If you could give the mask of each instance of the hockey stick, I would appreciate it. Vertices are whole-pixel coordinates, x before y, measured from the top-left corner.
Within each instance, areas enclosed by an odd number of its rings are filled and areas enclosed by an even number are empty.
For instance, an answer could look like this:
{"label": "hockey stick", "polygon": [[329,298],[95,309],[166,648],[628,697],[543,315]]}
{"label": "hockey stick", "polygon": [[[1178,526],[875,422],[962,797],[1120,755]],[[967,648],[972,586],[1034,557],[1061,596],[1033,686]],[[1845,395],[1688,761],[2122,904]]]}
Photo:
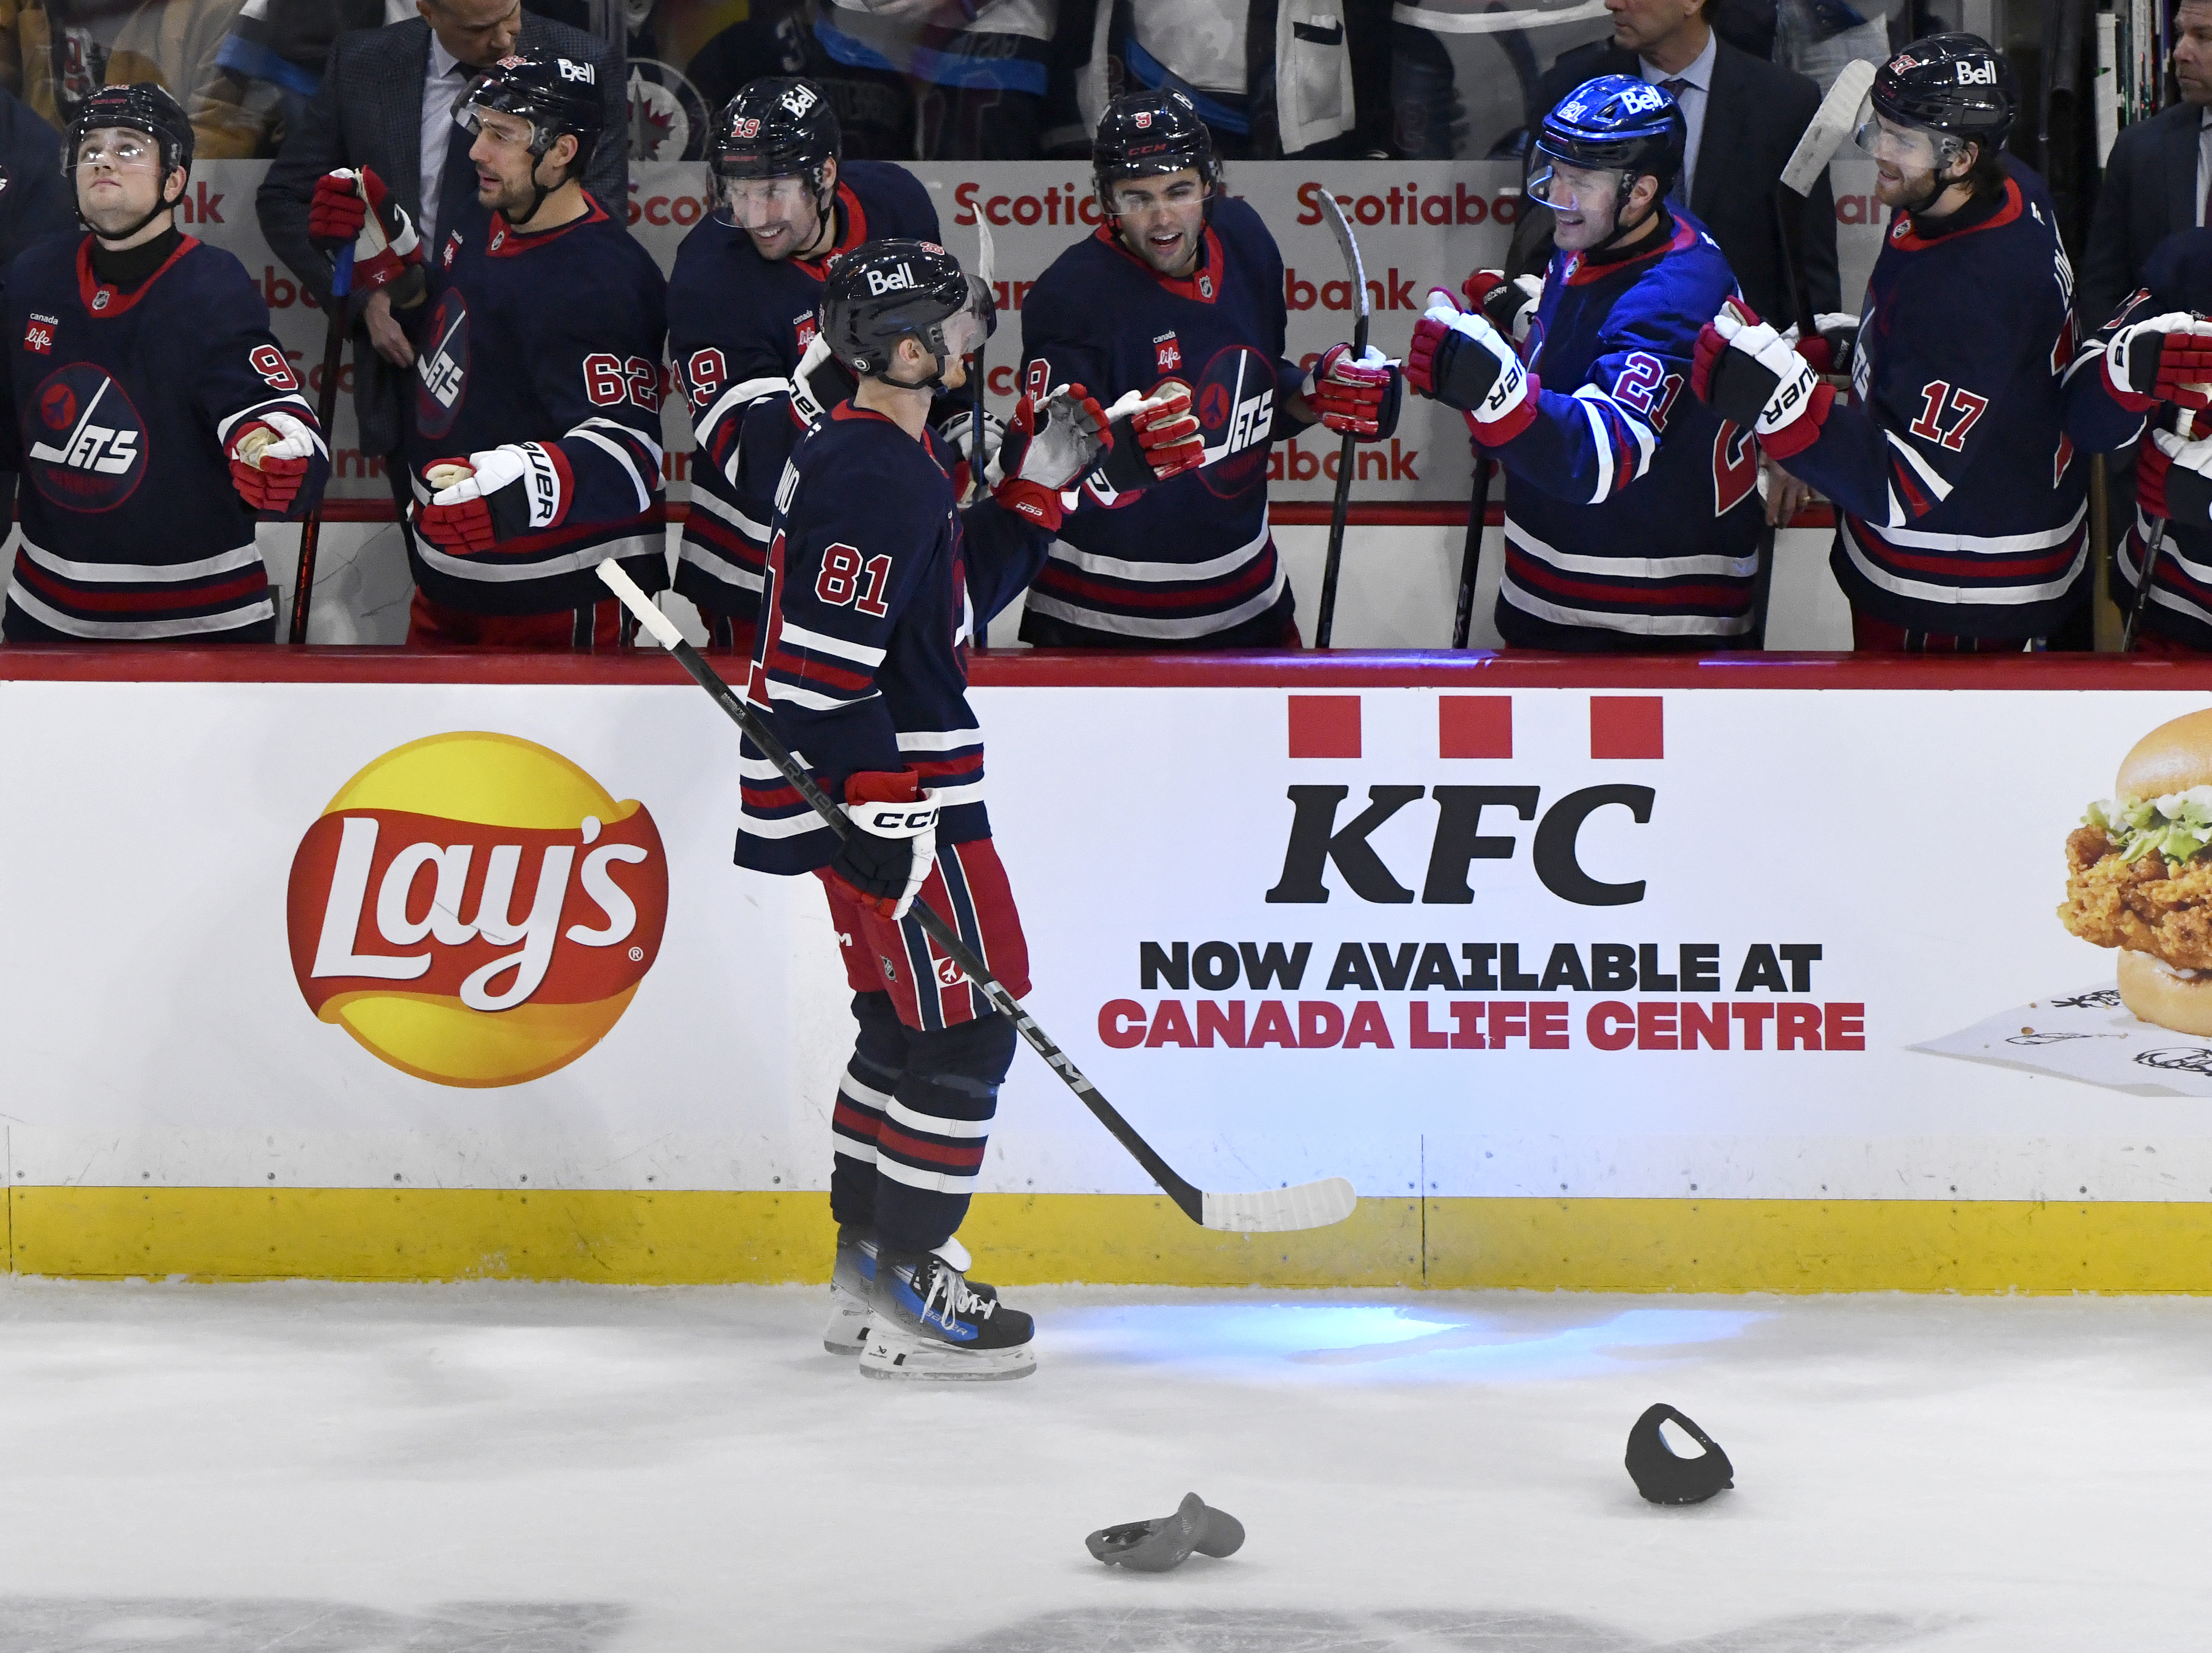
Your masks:
{"label": "hockey stick", "polygon": [[[1112,1106],[936,912],[917,898],[910,913],[936,946],[957,964],[1189,1218],[1205,1227],[1231,1232],[1279,1232],[1331,1225],[1351,1215],[1357,1201],[1351,1182],[1339,1176],[1272,1190],[1224,1194],[1198,1189],[1175,1172]],[[842,840],[854,830],[849,821],[779,739],[761,716],[740,699],[611,558],[599,565],[599,576],[765,756]]]}
{"label": "hockey stick", "polygon": [[[1328,648],[1330,645],[1350,489],[1355,464],[1355,435],[1347,430],[1342,441],[1322,594],[1316,623],[1315,647]],[[1324,191],[1321,195],[1331,229],[1344,256],[1353,295],[1356,319],[1352,353],[1355,361],[1364,357],[1370,325],[1370,299],[1359,251],[1348,222],[1334,195]]]}
{"label": "hockey stick", "polygon": [[[985,462],[983,449],[985,410],[984,399],[988,387],[985,358],[986,341],[979,343],[974,353],[969,501],[980,500],[983,492]],[[994,237],[981,212],[977,214],[979,251],[977,273],[988,294],[994,290],[995,259]]]}
{"label": "hockey stick", "polygon": [[[318,416],[325,444],[331,442],[347,330],[346,301],[349,294],[355,250],[350,241],[340,248],[335,259],[321,387],[318,398]],[[305,645],[325,501],[320,498],[302,524],[289,641],[291,645]]]}
{"label": "hockey stick", "polygon": [[[2147,611],[2169,525],[2168,517],[2161,516],[2151,521],[2147,552],[2139,572],[2137,589],[2124,623],[2120,652],[2125,653],[2133,652],[2139,624]],[[2176,433],[2185,442],[2193,435],[2194,410],[2185,407],[2177,410]]]}
{"label": "hockey stick", "polygon": [[1495,466],[1494,461],[1486,452],[1476,454],[1470,506],[1450,646],[1455,650],[1464,650],[1468,645],[1479,570],[1480,544],[1485,530],[1488,499]]}
{"label": "hockey stick", "polygon": [[1803,208],[1812,191],[1841,146],[1858,124],[1859,112],[1872,85],[1875,65],[1856,58],[1839,73],[1802,135],[1779,177],[1772,198],[1784,280],[1802,343],[1817,337],[1817,319],[1804,270],[1802,240]]}

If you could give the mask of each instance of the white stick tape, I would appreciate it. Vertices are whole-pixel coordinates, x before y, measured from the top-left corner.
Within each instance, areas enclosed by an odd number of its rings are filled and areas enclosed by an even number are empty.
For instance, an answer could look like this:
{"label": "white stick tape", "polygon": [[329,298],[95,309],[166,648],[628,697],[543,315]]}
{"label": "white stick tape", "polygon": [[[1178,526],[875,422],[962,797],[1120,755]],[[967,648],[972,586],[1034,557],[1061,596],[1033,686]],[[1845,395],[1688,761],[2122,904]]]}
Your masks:
{"label": "white stick tape", "polygon": [[599,564],[598,576],[609,586],[648,633],[665,647],[672,649],[684,641],[680,629],[653,603],[613,558],[606,558]]}

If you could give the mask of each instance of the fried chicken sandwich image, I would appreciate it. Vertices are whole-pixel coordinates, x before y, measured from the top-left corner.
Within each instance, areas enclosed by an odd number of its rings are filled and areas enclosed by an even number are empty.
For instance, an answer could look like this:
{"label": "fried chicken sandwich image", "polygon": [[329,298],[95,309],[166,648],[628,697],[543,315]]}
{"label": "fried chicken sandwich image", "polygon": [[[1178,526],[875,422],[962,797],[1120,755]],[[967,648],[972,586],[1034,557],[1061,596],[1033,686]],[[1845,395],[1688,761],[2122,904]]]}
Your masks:
{"label": "fried chicken sandwich image", "polygon": [[2144,1022],[2189,1034],[2212,1036],[2212,710],[2187,714],[2154,729],[2135,745],[2119,766],[2113,798],[2090,804],[2079,827],[2066,840],[2069,884],[2057,915],[2071,933],[2096,945],[2118,949],[2118,988],[2127,1008]]}

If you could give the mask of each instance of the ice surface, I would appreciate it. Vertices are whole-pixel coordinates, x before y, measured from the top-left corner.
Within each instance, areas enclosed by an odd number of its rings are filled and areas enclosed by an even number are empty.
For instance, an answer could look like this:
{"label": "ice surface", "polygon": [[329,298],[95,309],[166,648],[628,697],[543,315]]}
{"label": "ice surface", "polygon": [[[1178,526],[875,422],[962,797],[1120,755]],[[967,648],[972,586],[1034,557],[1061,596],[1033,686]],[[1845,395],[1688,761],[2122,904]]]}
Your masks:
{"label": "ice surface", "polygon": [[[2174,1299],[1690,1298],[1519,1294],[1297,1295],[1063,1288],[1007,1293],[1041,1317],[1039,1373],[1020,1383],[956,1389],[868,1384],[817,1342],[825,1293],[799,1289],[12,1284],[0,1286],[6,1502],[0,1513],[0,1653],[713,1653],[818,1649],[908,1653],[1806,1653],[2198,1649],[2212,1595],[2203,1557],[2212,1479],[2212,1303]],[[1696,1416],[1735,1459],[1739,1488],[1687,1510],[1644,1505],[1620,1465],[1628,1425],[1656,1399]],[[1243,1551],[1152,1577],[1099,1566],[1083,1535],[1196,1492],[1247,1525]]]}

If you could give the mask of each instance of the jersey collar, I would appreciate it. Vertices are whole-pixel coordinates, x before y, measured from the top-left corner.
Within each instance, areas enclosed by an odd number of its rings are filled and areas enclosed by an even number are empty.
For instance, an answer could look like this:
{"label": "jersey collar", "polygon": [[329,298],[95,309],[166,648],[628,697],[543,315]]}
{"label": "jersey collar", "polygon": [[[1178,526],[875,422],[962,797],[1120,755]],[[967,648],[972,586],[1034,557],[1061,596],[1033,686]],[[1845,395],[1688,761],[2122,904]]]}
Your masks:
{"label": "jersey collar", "polygon": [[90,256],[93,237],[88,233],[78,247],[76,266],[81,298],[88,313],[96,319],[112,317],[132,308],[178,261],[201,244],[196,238],[184,235],[176,249],[146,280],[127,293],[99,281],[94,273]]}
{"label": "jersey collar", "polygon": [[864,244],[868,240],[866,219],[860,202],[846,184],[839,183],[833,210],[837,211],[844,226],[843,233],[834,239],[832,246],[812,260],[790,259],[793,265],[817,281],[826,281],[830,264],[840,256]]}
{"label": "jersey collar", "polygon": [[2024,211],[2024,200],[2016,179],[2007,176],[2004,198],[1997,210],[1978,223],[1940,235],[1923,236],[1917,231],[1909,213],[1899,210],[1888,232],[1887,244],[1901,251],[1916,252],[1958,240],[1971,234],[2011,223]]}
{"label": "jersey collar", "polygon": [[1210,223],[1205,228],[1203,260],[1189,277],[1179,279],[1162,276],[1126,246],[1109,225],[1102,225],[1096,234],[1098,239],[1155,282],[1163,290],[1193,301],[1211,305],[1218,298],[1224,263],[1222,245]]}
{"label": "jersey collar", "polygon": [[1698,234],[1678,216],[1670,215],[1673,228],[1671,235],[1653,238],[1649,244],[1621,258],[1595,264],[1589,263],[1582,251],[1571,254],[1565,281],[1569,287],[1591,283],[1645,261],[1680,252],[1694,245]]}
{"label": "jersey collar", "polygon": [[557,240],[572,230],[592,224],[609,222],[608,215],[588,191],[583,194],[589,210],[583,216],[554,229],[535,234],[517,233],[497,212],[491,216],[486,242],[487,257],[513,258]]}

